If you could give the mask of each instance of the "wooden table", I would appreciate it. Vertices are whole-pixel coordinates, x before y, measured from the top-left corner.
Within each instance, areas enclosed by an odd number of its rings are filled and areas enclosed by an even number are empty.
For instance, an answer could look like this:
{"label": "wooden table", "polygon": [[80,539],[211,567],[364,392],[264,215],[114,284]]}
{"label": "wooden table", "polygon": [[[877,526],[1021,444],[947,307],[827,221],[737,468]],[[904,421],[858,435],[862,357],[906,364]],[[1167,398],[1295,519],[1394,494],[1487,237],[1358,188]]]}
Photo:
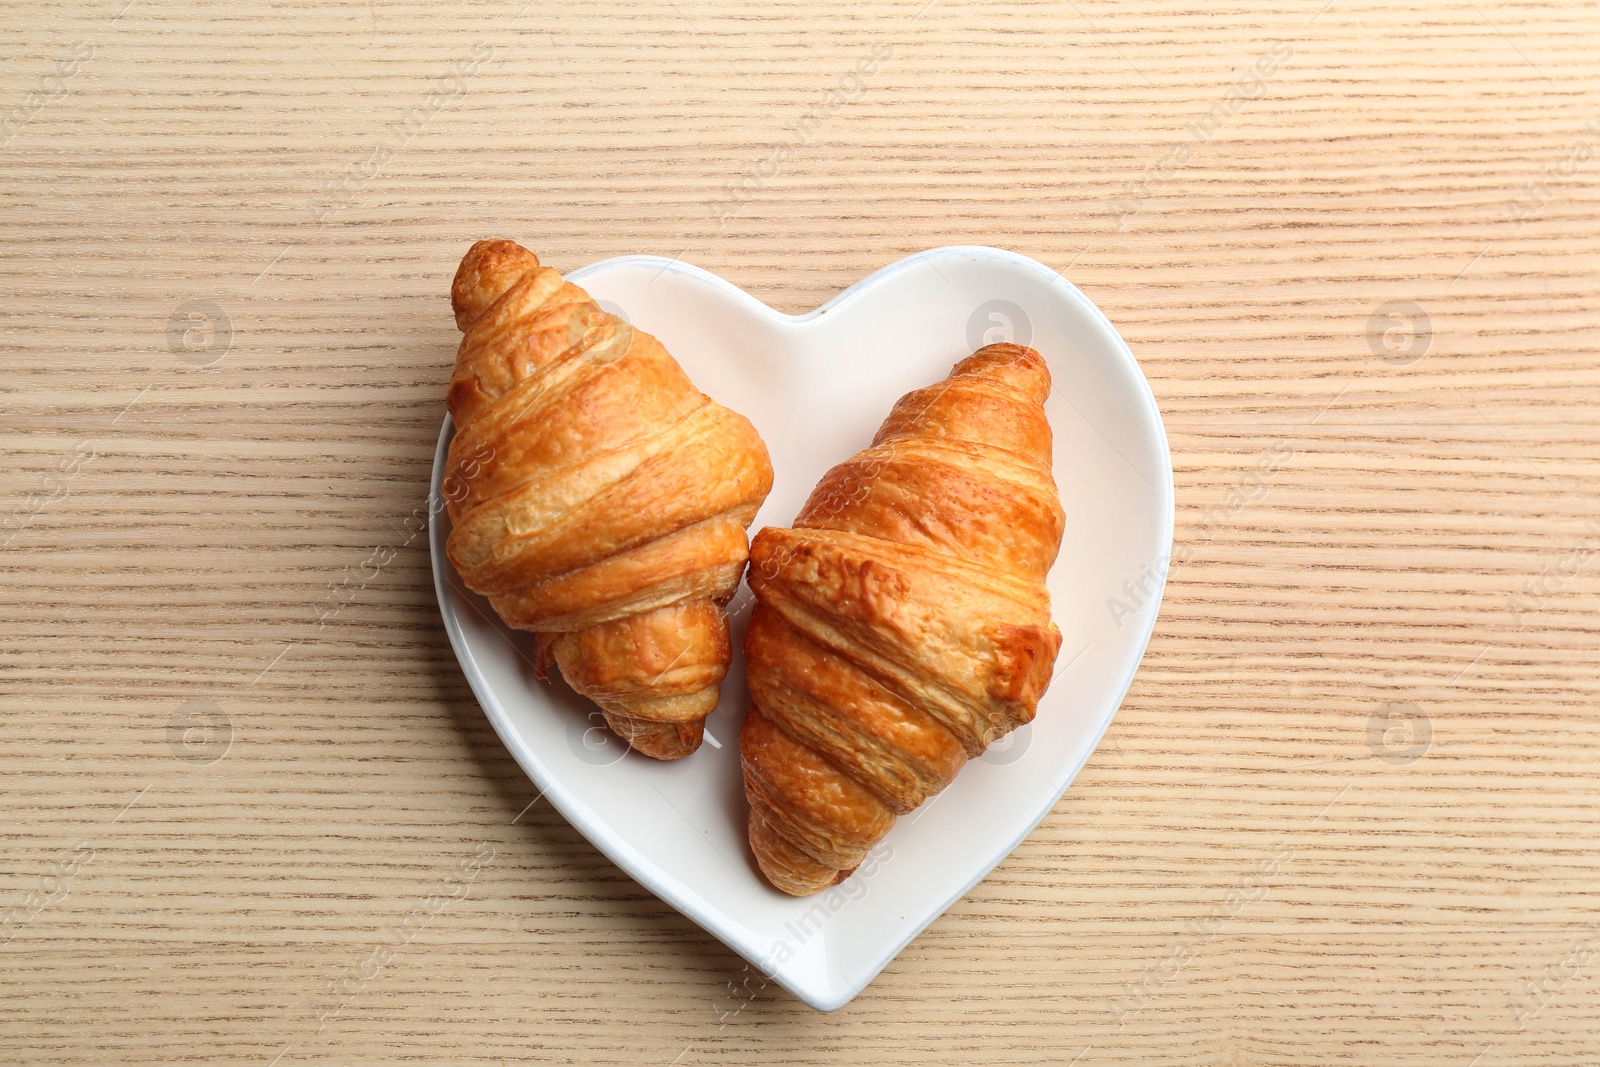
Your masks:
{"label": "wooden table", "polygon": [[[0,222],[5,280],[0,765],[0,1060],[7,1063],[1230,1064],[1600,1063],[1600,801],[1597,797],[1600,496],[1600,19],[1593,4],[1275,2],[1212,9],[1173,3],[487,3],[213,4],[101,0],[19,7],[0,17]],[[1120,326],[1159,397],[1178,473],[1178,556],[1153,641],[1121,713],[1088,767],[1032,837],[837,1015],[813,1014],[614,868],[536,795],[481,716],[441,630],[424,542],[406,521],[423,501],[455,339],[445,291],[470,239],[514,236],[563,270],[623,252],[680,255],[796,312],[910,251],[958,242],[1005,245],[1062,270]],[[475,879],[387,959],[374,950],[465,862]]]}

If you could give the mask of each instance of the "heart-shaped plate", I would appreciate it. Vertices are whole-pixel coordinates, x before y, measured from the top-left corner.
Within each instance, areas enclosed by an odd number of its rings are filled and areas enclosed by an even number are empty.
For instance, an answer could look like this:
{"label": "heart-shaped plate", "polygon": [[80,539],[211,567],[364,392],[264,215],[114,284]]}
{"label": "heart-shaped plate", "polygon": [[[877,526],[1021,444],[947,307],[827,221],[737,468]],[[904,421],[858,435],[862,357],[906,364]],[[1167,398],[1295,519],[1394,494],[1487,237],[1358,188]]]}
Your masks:
{"label": "heart-shaped plate", "polygon": [[[723,279],[680,261],[650,256],[617,257],[569,273],[604,307],[658,337],[704,393],[750,418],[769,445],[775,486],[752,527],[788,524],[824,471],[867,445],[900,395],[943,378],[954,363],[984,344],[1005,340],[1031,345],[1047,358],[1055,383],[1046,409],[1054,434],[1054,471],[1067,517],[1063,547],[1049,580],[1053,612],[1064,638],[1054,677],[1034,722],[1003,738],[922,809],[901,818],[886,840],[846,883],[810,898],[790,898],[764,883],[749,847],[736,738],[748,703],[740,646],[752,599],[744,587],[731,605],[735,657],[699,752],[667,764],[631,753],[605,729],[598,711],[557,679],[542,683],[533,676],[532,635],[504,628],[484,599],[468,592],[443,552],[449,519],[435,507],[430,536],[435,583],[445,625],[466,677],[507,748],[549,801],[612,861],[806,1003],[825,1012],[844,1006],[913,938],[1004,859],[1047,813],[1089,757],[1128,689],[1153,627],[1170,551],[1173,523],[1172,463],[1155,399],[1126,345],[1098,307],[1055,271],[1024,256],[988,247],[944,247],[888,265],[807,315],[782,315]],[[430,498],[436,506],[452,427],[447,416],[437,447]]]}

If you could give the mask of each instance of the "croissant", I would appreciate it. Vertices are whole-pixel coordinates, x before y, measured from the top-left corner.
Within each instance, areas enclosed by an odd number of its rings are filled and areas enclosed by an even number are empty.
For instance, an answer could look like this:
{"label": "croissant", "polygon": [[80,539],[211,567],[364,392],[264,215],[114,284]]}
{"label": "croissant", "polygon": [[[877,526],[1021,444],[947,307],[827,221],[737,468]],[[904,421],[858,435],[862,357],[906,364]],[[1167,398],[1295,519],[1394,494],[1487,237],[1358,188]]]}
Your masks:
{"label": "croissant", "polygon": [[902,815],[946,787],[965,763],[1003,734],[1031,720],[1053,671],[1062,636],[1051,620],[1046,578],[1060,548],[1064,516],[1051,472],[1051,434],[1042,404],[1050,391],[1049,369],[1036,351],[1015,344],[988,345],[957,364],[945,381],[902,396],[868,448],[824,474],[791,528],[764,528],[752,542],[749,580],[757,601],[744,646],[751,706],[739,736],[752,849],[767,880],[788,894],[807,895],[843,880]]}
{"label": "croissant", "polygon": [[657,339],[599,308],[589,295],[514,241],[477,241],[463,258],[452,287],[452,305],[462,336],[447,401],[456,429],[442,486],[452,524],[446,551],[467,587],[485,596],[508,626],[533,632],[540,676],[552,660],[572,687],[599,705],[609,726],[639,752],[661,759],[678,759],[699,747],[705,718],[715,707],[732,652],[725,606],[739,584],[748,556],[747,528],[772,486],[772,471],[766,447],[749,421],[698,392]]}

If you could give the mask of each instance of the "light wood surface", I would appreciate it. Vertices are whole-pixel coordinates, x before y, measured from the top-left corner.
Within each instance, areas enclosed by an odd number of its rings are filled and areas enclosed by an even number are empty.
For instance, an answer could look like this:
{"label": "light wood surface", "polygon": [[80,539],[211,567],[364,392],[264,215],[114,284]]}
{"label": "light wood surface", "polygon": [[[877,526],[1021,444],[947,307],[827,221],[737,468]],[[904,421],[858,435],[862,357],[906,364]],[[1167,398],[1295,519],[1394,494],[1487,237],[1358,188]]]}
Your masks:
{"label": "light wood surface", "polygon": [[[46,2],[0,13],[0,270],[4,279],[0,500],[0,1061],[11,1063],[1219,1064],[1568,1065],[1600,1063],[1600,721],[1600,425],[1600,9],[1588,3],[1063,3],[210,3]],[[441,630],[424,543],[406,524],[423,499],[455,339],[446,286],[467,243],[486,234],[518,238],[562,270],[621,253],[681,254],[788,311],[804,310],[901,255],[948,243],[1000,244],[1061,269],[1117,323],[1151,379],[1177,468],[1178,558],[1145,663],[1102,747],[1038,831],[839,1014],[813,1014],[613,867],[536,796],[481,716]],[[431,912],[428,901],[466,861],[471,891]],[[406,922],[421,928],[392,955],[374,954]],[[858,84],[844,79],[884,46],[892,53]]]}

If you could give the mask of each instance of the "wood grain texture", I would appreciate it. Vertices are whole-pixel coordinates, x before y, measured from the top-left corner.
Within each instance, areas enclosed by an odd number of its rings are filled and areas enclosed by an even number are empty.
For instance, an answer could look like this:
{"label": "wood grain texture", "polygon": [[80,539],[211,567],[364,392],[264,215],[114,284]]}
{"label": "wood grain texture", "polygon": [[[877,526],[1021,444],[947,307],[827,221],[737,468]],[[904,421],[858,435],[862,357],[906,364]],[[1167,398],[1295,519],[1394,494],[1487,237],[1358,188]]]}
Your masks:
{"label": "wood grain texture", "polygon": [[[1600,1063],[1600,799],[1596,795],[1600,550],[1600,13],[1592,3],[1157,2],[547,3],[46,3],[0,13],[0,274],[4,279],[0,507],[0,1060],[10,1063],[1225,1064],[1499,1065]],[[470,240],[515,237],[563,271],[617,253],[681,254],[790,312],[813,306],[880,265],[941,243],[1006,245],[1061,269],[1119,325],[1153,384],[1172,444],[1178,489],[1178,557],[1146,660],[1105,743],[1039,830],[841,1013],[812,1014],[624,876],[541,802],[483,720],[440,628],[423,542],[407,523],[423,501],[455,341],[446,287]],[[470,891],[429,913],[448,877],[469,868]],[[410,922],[410,942],[376,964],[387,930]],[[858,84],[848,74],[884,46],[892,53]]]}

